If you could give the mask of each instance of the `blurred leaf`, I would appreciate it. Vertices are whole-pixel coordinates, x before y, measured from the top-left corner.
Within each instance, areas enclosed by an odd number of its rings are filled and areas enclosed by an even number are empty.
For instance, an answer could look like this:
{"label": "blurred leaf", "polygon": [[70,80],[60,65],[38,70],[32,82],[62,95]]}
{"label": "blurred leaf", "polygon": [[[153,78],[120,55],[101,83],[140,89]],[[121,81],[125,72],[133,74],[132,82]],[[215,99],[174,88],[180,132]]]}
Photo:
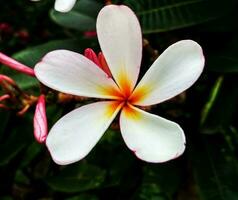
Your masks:
{"label": "blurred leaf", "polygon": [[22,167],[28,166],[33,159],[41,152],[42,148],[45,148],[45,146],[40,145],[42,144],[37,143],[34,141],[31,145],[30,144],[28,148],[27,148],[23,158],[22,157],[21,166]]}
{"label": "blurred leaf", "polygon": [[[80,40],[70,39],[66,39],[68,40],[57,40],[48,42],[44,44],[33,47],[28,48],[17,53],[13,55],[14,58],[20,62],[24,64],[33,68],[36,63],[39,62],[42,57],[47,53],[54,50],[59,49],[65,49],[74,51],[78,52],[80,51],[82,52],[86,46],[86,41]],[[19,85],[22,89],[28,89],[38,85],[38,82],[36,78],[33,78],[28,76],[24,74],[17,73],[13,70],[6,67],[4,67],[0,72],[11,76]],[[88,41],[87,45],[90,45],[90,41]]]}
{"label": "blurred leaf", "polygon": [[23,142],[19,142],[16,137],[17,133],[15,132],[16,133],[11,133],[12,135],[10,139],[6,141],[5,145],[1,145],[0,149],[2,152],[0,156],[0,166],[8,164],[12,158],[13,159],[26,145],[27,144]]}
{"label": "blurred leaf", "polygon": [[216,20],[212,21],[208,23],[203,24],[199,27],[198,28],[199,31],[206,32],[214,32],[212,33],[217,34],[219,32],[226,32],[237,31],[238,29],[238,23],[234,23],[233,19],[237,19],[238,17],[238,15],[237,10],[235,5],[233,10],[227,15],[223,17]]}
{"label": "blurred leaf", "polygon": [[54,190],[64,192],[80,192],[95,189],[101,186],[105,178],[105,176],[106,172],[98,167],[92,165],[80,163],[81,164],[77,164],[65,167],[60,173],[47,179],[47,184]]}
{"label": "blurred leaf", "polygon": [[181,183],[182,172],[181,169],[176,163],[170,162],[171,163],[166,163],[163,165],[149,165],[145,166],[143,172],[144,176],[143,179],[142,184],[137,195],[135,199],[146,200],[161,200],[172,199],[175,194],[178,190],[179,187]]}
{"label": "blurred leaf", "polygon": [[22,170],[19,169],[19,171],[18,169],[15,175],[14,181],[19,184],[20,182],[20,184],[24,184],[29,185],[30,183],[29,178],[24,174]]}
{"label": "blurred leaf", "polygon": [[237,200],[238,198],[237,183],[238,185],[238,162],[234,155],[225,144],[222,139],[212,136],[204,136],[203,142],[195,147],[192,152],[191,157],[193,164],[195,179],[197,181],[200,197],[201,195],[202,200]]}
{"label": "blurred leaf", "polygon": [[65,200],[98,200],[97,196],[86,194],[82,194],[80,195],[74,197],[68,198]]}
{"label": "blurred leaf", "polygon": [[74,7],[70,12],[66,13],[62,13],[58,12],[53,9],[51,10],[50,15],[53,21],[58,24],[64,27],[68,28],[72,28],[81,31],[89,31],[96,30],[96,17],[103,4],[96,2],[98,1],[92,0],[79,0]]}
{"label": "blurred leaf", "polygon": [[10,196],[4,196],[0,198],[0,200],[12,200],[14,199]]}
{"label": "blurred leaf", "polygon": [[[233,117],[236,112],[238,108],[238,89],[237,91],[238,85],[237,78],[234,74],[234,76],[228,76],[224,77],[224,80],[219,92],[216,97],[217,98],[213,101],[213,105],[210,107],[205,120],[204,121],[202,128],[202,133],[216,133],[217,131],[221,131],[222,129],[230,127],[234,122],[233,121]],[[208,101],[208,102],[211,101],[212,95]]]}
{"label": "blurred leaf", "polygon": [[216,81],[211,91],[209,98],[202,111],[201,118],[201,125],[203,125],[203,124],[206,120],[209,113],[212,108],[220,90],[223,80],[223,78],[221,75]]}
{"label": "blurred leaf", "polygon": [[139,195],[134,199],[137,200],[167,200],[167,197],[165,197],[159,186],[155,183],[149,183],[145,184],[142,184],[140,189],[137,195]]}
{"label": "blurred leaf", "polygon": [[228,43],[227,42],[225,46],[222,46],[219,48],[210,52],[210,54],[208,51],[207,58],[207,63],[208,69],[213,71],[220,72],[231,73],[238,72],[238,40],[236,39]]}
{"label": "blurred leaf", "polygon": [[169,1],[165,0],[161,1],[149,0],[125,0],[124,3],[128,5],[133,9],[134,9],[141,22],[142,29],[144,34],[159,32],[164,32],[172,30],[179,29],[192,26],[213,20],[227,14],[233,7],[233,0],[224,1],[208,0],[179,0]]}
{"label": "blurred leaf", "polygon": [[62,117],[63,110],[62,106],[56,105],[49,105],[48,107],[47,105],[47,110],[48,126],[51,127],[52,127],[54,123],[56,123],[57,120],[60,119],[61,115]]}
{"label": "blurred leaf", "polygon": [[[114,129],[109,128],[92,151],[90,153],[87,157],[87,161],[94,164],[94,165],[101,166],[105,169],[107,173],[106,182],[103,186],[108,188],[113,187],[120,187],[120,189],[124,191],[128,190],[135,185],[137,181],[140,177],[138,175],[141,171],[140,167],[138,164],[138,160],[131,151],[127,149],[119,131]],[[102,155],[106,155],[106,159],[102,159]],[[121,165],[125,162],[126,164]]]}

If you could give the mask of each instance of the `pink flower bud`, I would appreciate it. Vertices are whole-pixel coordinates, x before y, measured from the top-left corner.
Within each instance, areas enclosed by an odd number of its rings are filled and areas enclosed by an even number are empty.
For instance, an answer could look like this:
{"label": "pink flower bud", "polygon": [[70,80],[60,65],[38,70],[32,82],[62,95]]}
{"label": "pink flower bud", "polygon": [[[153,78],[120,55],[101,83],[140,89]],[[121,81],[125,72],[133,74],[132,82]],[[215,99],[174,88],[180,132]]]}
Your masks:
{"label": "pink flower bud", "polygon": [[108,76],[108,77],[112,77],[112,75],[105,59],[103,54],[102,53],[101,51],[98,55],[97,57],[96,53],[90,48],[86,48],[88,49],[85,49],[84,56],[91,60],[92,61],[105,72]]}
{"label": "pink flower bud", "polygon": [[34,124],[34,136],[36,140],[40,143],[44,143],[46,139],[48,132],[48,127],[46,113],[45,100],[45,96],[43,95],[42,94],[39,98],[37,103],[35,112],[34,117],[33,126]]}
{"label": "pink flower bud", "polygon": [[91,60],[92,61],[101,68],[98,58],[96,54],[91,48],[87,48],[86,50],[85,48],[84,55],[84,56]]}
{"label": "pink flower bud", "polygon": [[98,55],[98,59],[100,64],[100,66],[103,70],[109,77],[112,77],[112,75],[107,63],[104,56],[102,52],[101,51]]}
{"label": "pink flower bud", "polygon": [[0,63],[1,63],[13,69],[23,73],[34,77],[35,75],[34,70],[22,64],[15,60],[0,52]]}

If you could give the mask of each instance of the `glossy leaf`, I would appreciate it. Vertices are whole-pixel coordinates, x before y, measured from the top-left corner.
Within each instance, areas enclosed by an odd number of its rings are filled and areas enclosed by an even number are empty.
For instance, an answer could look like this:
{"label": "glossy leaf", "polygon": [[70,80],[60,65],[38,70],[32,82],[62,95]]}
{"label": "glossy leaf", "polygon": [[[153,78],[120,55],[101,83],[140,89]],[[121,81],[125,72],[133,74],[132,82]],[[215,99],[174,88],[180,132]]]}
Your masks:
{"label": "glossy leaf", "polygon": [[50,15],[52,20],[56,23],[64,27],[69,28],[75,29],[79,31],[91,31],[96,29],[96,18],[97,14],[102,6],[103,5],[94,0],[79,0],[74,7],[70,12],[66,13],[60,13],[54,10],[51,10]]}
{"label": "glossy leaf", "polygon": [[141,23],[142,29],[144,34],[150,33],[161,32],[165,32],[192,26],[207,22],[218,18],[226,14],[233,8],[232,6],[233,0],[224,1],[206,0],[179,0],[171,1],[165,0],[161,1],[149,0],[125,0],[124,2],[135,10],[137,15],[139,18]]}
{"label": "glossy leaf", "polygon": [[[212,101],[212,105],[209,105],[209,110],[205,111],[207,112],[206,116],[203,120],[202,129],[202,133],[208,133],[206,134],[216,133],[216,132],[229,127],[236,123],[234,119],[234,117],[238,109],[238,93],[237,86],[238,88],[237,78],[234,74],[233,76],[229,76],[224,78],[224,82],[223,83],[220,87],[219,91],[217,94],[215,100],[213,95],[211,95],[209,101],[208,99],[208,103]],[[205,105],[204,110],[205,110],[207,105]]]}

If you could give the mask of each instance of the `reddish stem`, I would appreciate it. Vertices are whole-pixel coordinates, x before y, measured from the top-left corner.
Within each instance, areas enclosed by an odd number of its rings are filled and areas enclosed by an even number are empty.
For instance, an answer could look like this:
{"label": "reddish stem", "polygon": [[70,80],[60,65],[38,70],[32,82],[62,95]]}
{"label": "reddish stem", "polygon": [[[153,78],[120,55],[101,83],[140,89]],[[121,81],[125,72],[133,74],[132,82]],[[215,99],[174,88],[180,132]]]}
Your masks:
{"label": "reddish stem", "polygon": [[5,81],[10,84],[14,86],[16,86],[16,84],[14,80],[9,77],[5,75],[0,74],[0,82]]}

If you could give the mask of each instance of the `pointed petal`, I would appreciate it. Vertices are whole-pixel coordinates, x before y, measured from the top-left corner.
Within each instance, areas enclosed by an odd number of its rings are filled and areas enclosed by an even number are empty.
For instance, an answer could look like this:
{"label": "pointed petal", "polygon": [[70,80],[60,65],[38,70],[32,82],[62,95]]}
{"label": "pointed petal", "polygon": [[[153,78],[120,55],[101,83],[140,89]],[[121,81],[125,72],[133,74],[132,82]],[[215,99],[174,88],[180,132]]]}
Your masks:
{"label": "pointed petal", "polygon": [[64,165],[72,163],[80,160],[86,156],[92,149],[96,144],[109,126],[119,111],[121,107],[120,103],[115,101],[103,101],[83,106],[69,113],[59,120],[53,127],[50,131],[46,141],[46,144],[49,150],[54,161],[59,164]]}
{"label": "pointed petal", "polygon": [[125,142],[129,148],[135,153],[137,157],[145,161],[154,163],[163,162],[173,159],[177,157],[183,153],[185,149],[185,137],[183,131],[178,124],[155,115],[148,113],[130,105],[124,107],[121,113],[120,120],[120,124],[121,132]]}
{"label": "pointed petal", "polygon": [[152,65],[141,80],[130,98],[131,102],[136,105],[145,106],[159,103],[171,98],[177,95],[185,90],[191,86],[198,78],[202,72],[204,65],[204,58],[202,50],[199,44],[191,40],[184,40],[176,43],[167,48],[160,56]]}
{"label": "pointed petal", "polygon": [[119,90],[117,86],[114,81],[110,78],[93,62],[82,55],[71,51],[65,50],[58,50],[48,53],[42,60],[42,61],[35,66],[35,73],[37,78],[44,84],[49,87],[62,92],[74,95],[90,97],[102,98],[117,99],[119,94]]}
{"label": "pointed petal", "polygon": [[136,83],[138,76],[141,62],[142,50],[142,38],[140,26],[138,20],[135,15],[129,7],[123,6],[110,5],[104,7],[100,12],[97,19],[97,31],[99,43],[108,65],[113,76],[119,86],[124,92],[129,93],[132,91]]}
{"label": "pointed petal", "polygon": [[55,10],[56,10],[60,12],[69,12],[73,7],[76,2],[76,0],[56,0],[55,3]]}

